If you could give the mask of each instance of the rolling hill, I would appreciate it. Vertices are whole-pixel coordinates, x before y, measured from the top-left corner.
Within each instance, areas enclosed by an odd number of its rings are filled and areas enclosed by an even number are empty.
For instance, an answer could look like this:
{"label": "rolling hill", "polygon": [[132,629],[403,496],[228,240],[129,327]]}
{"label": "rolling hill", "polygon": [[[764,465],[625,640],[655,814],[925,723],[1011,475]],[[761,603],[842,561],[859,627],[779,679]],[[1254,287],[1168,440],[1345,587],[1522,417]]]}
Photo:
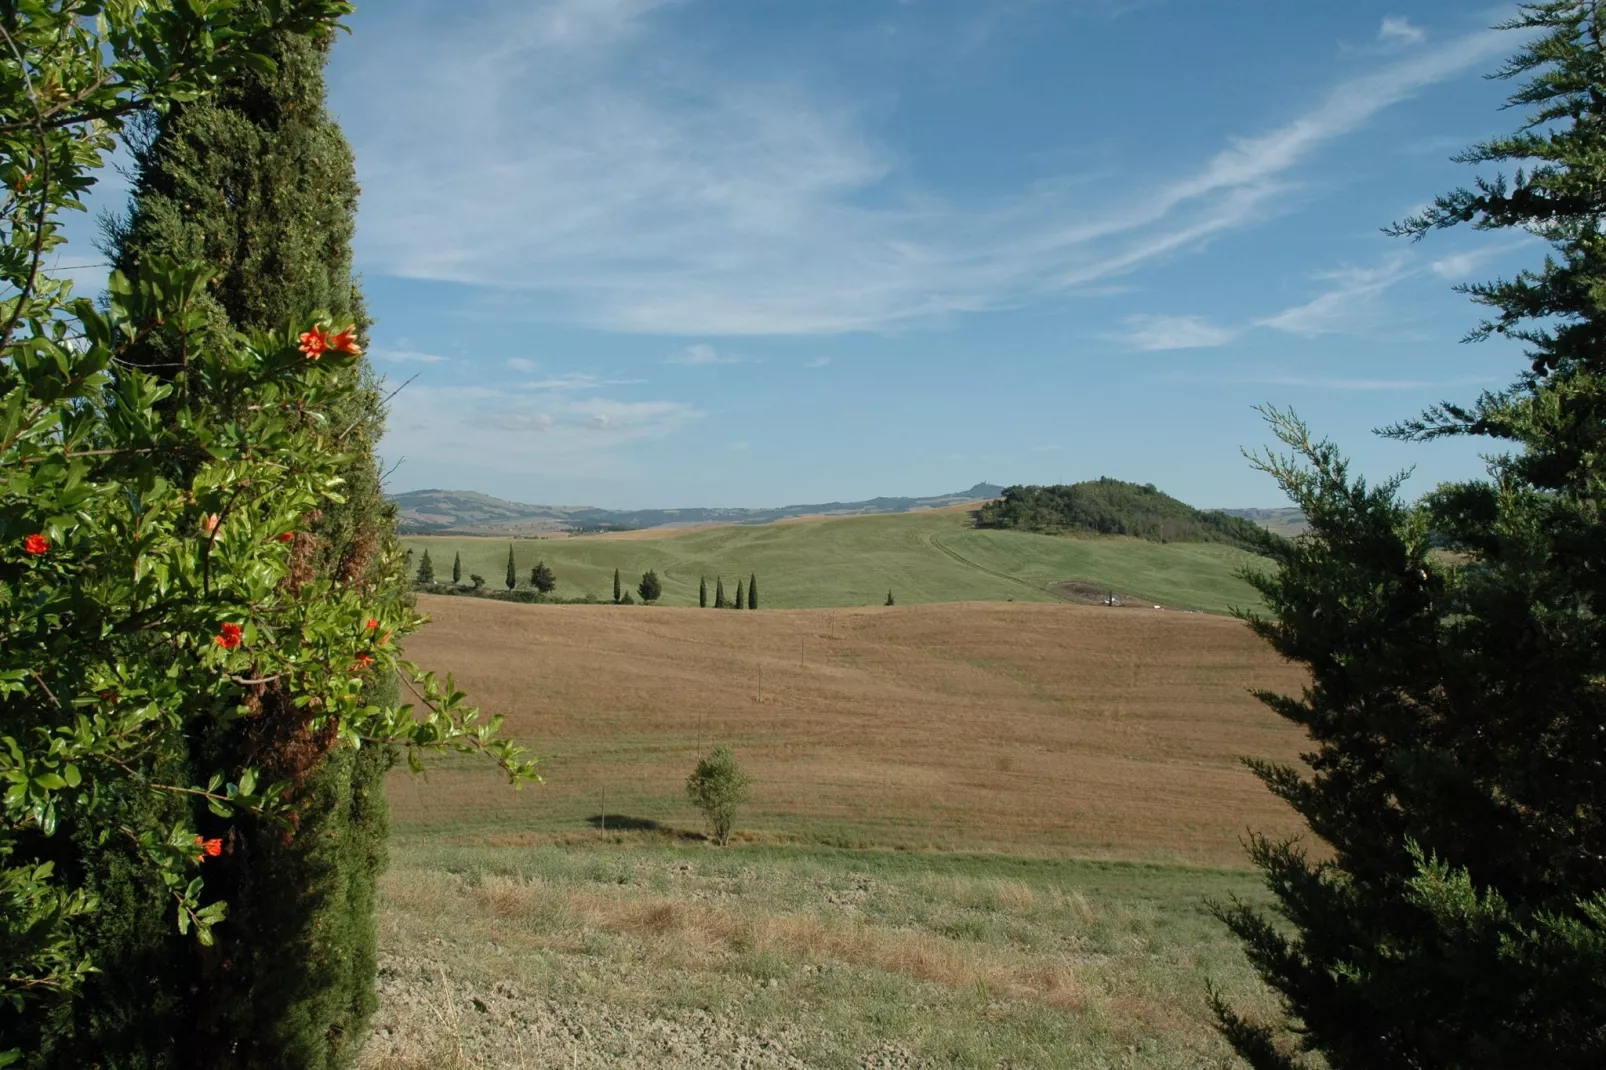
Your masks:
{"label": "rolling hill", "polygon": [[430,489],[391,496],[398,509],[399,526],[403,534],[446,534],[528,536],[568,531],[588,532],[718,524],[764,524],[805,516],[837,516],[891,514],[938,508],[993,498],[1004,488],[980,482],[967,490],[927,497],[880,497],[862,501],[801,504],[767,508],[698,508],[610,510],[584,506],[531,505],[507,501],[477,492]]}
{"label": "rolling hill", "polygon": [[1011,530],[976,529],[969,510],[954,508],[890,515],[797,520],[760,526],[731,525],[690,530],[534,540],[455,536],[409,536],[403,540],[416,559],[428,548],[438,579],[448,580],[454,556],[461,553],[464,579],[477,572],[493,587],[501,587],[511,544],[522,583],[542,559],[557,573],[559,597],[610,596],[615,568],[630,588],[648,568],[657,571],[664,584],[663,605],[697,606],[699,578],[723,577],[732,595],[737,579],[759,576],[761,608],[785,609],[880,605],[890,588],[899,604],[975,601],[1061,602],[1066,599],[1049,588],[1071,581],[1090,592],[1113,592],[1150,604],[1217,613],[1258,604],[1258,595],[1237,573],[1261,560],[1239,548],[1219,543],[1162,543],[1126,537],[1079,538]]}

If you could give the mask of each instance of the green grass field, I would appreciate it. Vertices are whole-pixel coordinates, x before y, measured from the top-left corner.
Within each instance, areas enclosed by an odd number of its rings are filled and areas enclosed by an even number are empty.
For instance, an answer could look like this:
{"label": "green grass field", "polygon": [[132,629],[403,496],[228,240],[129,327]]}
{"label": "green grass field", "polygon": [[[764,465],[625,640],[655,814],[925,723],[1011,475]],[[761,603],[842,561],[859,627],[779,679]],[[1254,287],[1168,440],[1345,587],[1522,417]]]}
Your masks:
{"label": "green grass field", "polygon": [[[1078,538],[972,528],[969,514],[962,510],[800,521],[761,526],[728,526],[661,535],[513,541],[521,584],[538,560],[545,560],[558,576],[558,595],[610,597],[616,567],[630,589],[646,569],[656,570],[664,583],[663,605],[697,605],[699,577],[707,576],[711,589],[721,575],[733,597],[737,580],[757,573],[762,608],[819,608],[881,604],[890,588],[899,604],[969,601],[1057,601],[1045,586],[1056,581],[1076,580],[1107,587],[1170,606],[1216,613],[1258,605],[1257,593],[1235,573],[1258,559],[1242,551],[1215,544],[1151,542],[1125,538]],[[428,547],[439,580],[449,581],[454,553],[462,553],[464,581],[477,572],[493,587],[503,586],[509,541],[492,538],[429,536],[404,539],[416,560]]]}

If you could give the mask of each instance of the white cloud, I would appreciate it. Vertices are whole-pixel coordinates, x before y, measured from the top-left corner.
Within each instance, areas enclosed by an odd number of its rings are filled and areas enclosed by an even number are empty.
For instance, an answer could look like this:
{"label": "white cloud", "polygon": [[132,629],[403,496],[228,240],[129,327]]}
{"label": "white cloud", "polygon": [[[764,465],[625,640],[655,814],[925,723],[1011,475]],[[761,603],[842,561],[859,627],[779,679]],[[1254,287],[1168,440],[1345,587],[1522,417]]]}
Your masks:
{"label": "white cloud", "polygon": [[506,365],[513,370],[529,373],[535,372],[539,366],[538,362],[528,358],[515,357],[506,359]]}
{"label": "white cloud", "polygon": [[370,351],[369,355],[371,360],[388,363],[419,363],[430,364],[448,362],[449,358],[436,354],[406,350],[376,349]]}
{"label": "white cloud", "polygon": [[1406,17],[1386,17],[1382,19],[1378,37],[1379,43],[1395,45],[1413,45],[1422,42],[1427,36],[1425,31],[1411,23]]}
{"label": "white cloud", "polygon": [[829,356],[818,356],[808,360],[803,364],[807,368],[819,368],[827,366],[831,364],[833,359]]}
{"label": "white cloud", "polygon": [[604,379],[593,375],[581,373],[572,373],[564,375],[522,384],[524,390],[535,391],[568,392],[597,389],[611,386],[640,384],[646,381],[641,379]]}
{"label": "white cloud", "polygon": [[922,188],[901,166],[897,150],[874,137],[857,102],[810,82],[809,74],[772,65],[763,76],[709,68],[698,49],[678,47],[671,14],[679,5],[648,0],[544,0],[490,22],[468,16],[426,31],[398,16],[367,70],[355,64],[339,74],[365,85],[341,109],[356,143],[365,194],[358,254],[368,271],[540,294],[552,316],[611,330],[705,336],[832,333],[922,323],[965,311],[1006,308],[1103,285],[1148,263],[1197,248],[1223,233],[1262,222],[1295,184],[1293,171],[1319,149],[1424,87],[1453,77],[1509,46],[1497,33],[1480,33],[1421,48],[1340,85],[1302,115],[1262,134],[1235,139],[1191,172],[1157,182],[1077,183],[1064,176],[980,202],[953,202]]}
{"label": "white cloud", "polygon": [[1197,316],[1133,315],[1123,321],[1125,330],[1110,337],[1140,350],[1151,351],[1219,347],[1232,340],[1236,332],[1212,324]]}
{"label": "white cloud", "polygon": [[706,344],[694,344],[686,347],[681,353],[673,355],[666,359],[666,363],[685,365],[704,365],[741,363],[743,359],[739,356],[723,353]]}
{"label": "white cloud", "polygon": [[1306,336],[1334,333],[1361,333],[1375,321],[1365,312],[1375,300],[1401,281],[1421,273],[1421,268],[1412,266],[1408,254],[1396,254],[1375,268],[1347,268],[1321,273],[1316,277],[1332,284],[1328,290],[1307,302],[1255,321],[1255,325]]}
{"label": "white cloud", "polygon": [[474,387],[445,387],[424,391],[403,391],[391,403],[383,449],[387,458],[414,456],[466,468],[522,474],[540,473],[580,478],[616,476],[629,465],[630,447],[670,436],[705,415],[693,406],[672,400],[627,401],[599,396],[576,397],[567,391],[535,389],[527,385],[510,388]]}

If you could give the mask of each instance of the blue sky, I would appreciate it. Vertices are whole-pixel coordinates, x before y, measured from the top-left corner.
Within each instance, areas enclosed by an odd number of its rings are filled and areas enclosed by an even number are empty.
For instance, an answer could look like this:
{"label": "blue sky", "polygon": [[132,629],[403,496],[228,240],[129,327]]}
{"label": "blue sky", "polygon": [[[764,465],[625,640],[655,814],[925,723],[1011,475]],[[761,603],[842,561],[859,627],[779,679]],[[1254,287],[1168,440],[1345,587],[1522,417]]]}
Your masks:
{"label": "blue sky", "polygon": [[1279,492],[1238,453],[1269,440],[1254,404],[1291,405],[1375,477],[1415,464],[1414,490],[1480,470],[1475,442],[1411,447],[1376,439],[1371,428],[1511,380],[1523,362],[1510,344],[1459,345],[1477,311],[1450,287],[1538,262],[1540,247],[1510,234],[1443,233],[1415,246],[1378,230],[1471,176],[1450,154],[1515,122],[1496,110],[1510,86],[1483,79],[1518,42],[1486,29],[1510,9],[1463,3],[1271,0],[368,0],[330,65],[331,104],[356,149],[364,192],[356,257],[377,322],[372,355],[390,378],[418,377],[396,399],[383,452],[398,467],[390,488],[461,487],[526,501],[614,506],[755,505],[953,491],[976,482],[1067,482],[1104,475],[1150,482],[1200,506],[1282,505]]}

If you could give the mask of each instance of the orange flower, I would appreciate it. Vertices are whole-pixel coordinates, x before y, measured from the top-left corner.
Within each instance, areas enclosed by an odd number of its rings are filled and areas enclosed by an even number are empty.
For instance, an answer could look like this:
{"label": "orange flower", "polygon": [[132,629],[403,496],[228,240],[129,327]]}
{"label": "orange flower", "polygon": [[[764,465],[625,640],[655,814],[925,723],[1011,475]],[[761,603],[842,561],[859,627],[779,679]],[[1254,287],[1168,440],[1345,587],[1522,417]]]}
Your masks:
{"label": "orange flower", "polygon": [[292,531],[284,532],[277,536],[277,542],[286,543],[293,541],[295,539],[296,533]]}
{"label": "orange flower", "polygon": [[201,529],[209,536],[215,534],[220,524],[221,520],[219,514],[211,513],[205,515],[201,522]]}
{"label": "orange flower", "polygon": [[366,622],[365,627],[370,630],[375,630],[380,627],[380,623],[377,619],[369,618]]}
{"label": "orange flower", "polygon": [[194,840],[201,852],[195,856],[198,862],[205,857],[216,857],[220,855],[222,850],[222,840],[218,838],[207,838],[197,835]]}
{"label": "orange flower", "polygon": [[299,336],[300,350],[309,360],[318,360],[329,347],[330,338],[319,326],[315,326]]}
{"label": "orange flower", "polygon": [[26,554],[37,556],[47,553],[50,548],[50,543],[44,535],[36,533],[26,536],[23,542],[23,548]]}
{"label": "orange flower", "polygon": [[225,622],[220,625],[220,632],[215,638],[215,643],[225,649],[234,649],[240,646],[242,641],[242,629],[239,624],[231,622]]}
{"label": "orange flower", "polygon": [[373,664],[375,659],[370,655],[363,653],[358,655],[353,667],[357,670],[365,670]]}
{"label": "orange flower", "polygon": [[354,325],[346,328],[335,335],[327,339],[327,347],[332,350],[354,356],[362,355],[362,349],[356,342]]}

